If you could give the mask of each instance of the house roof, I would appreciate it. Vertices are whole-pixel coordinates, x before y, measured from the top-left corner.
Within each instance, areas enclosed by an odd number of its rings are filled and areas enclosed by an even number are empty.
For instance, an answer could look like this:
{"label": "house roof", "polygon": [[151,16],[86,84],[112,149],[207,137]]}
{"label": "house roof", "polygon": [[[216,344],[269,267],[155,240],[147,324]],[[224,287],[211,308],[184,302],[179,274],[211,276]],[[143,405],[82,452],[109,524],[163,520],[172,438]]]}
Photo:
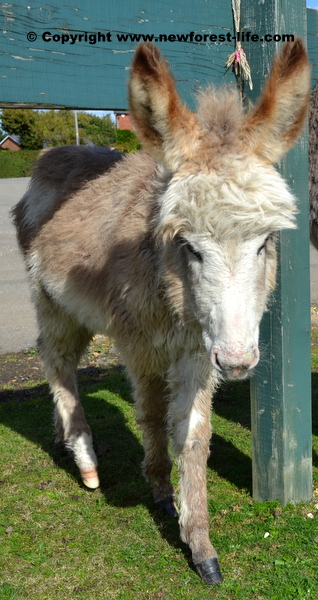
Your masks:
{"label": "house roof", "polygon": [[21,144],[21,138],[19,135],[15,135],[14,134],[10,135],[6,135],[0,142],[0,146],[8,139],[10,139],[15,143],[20,146]]}

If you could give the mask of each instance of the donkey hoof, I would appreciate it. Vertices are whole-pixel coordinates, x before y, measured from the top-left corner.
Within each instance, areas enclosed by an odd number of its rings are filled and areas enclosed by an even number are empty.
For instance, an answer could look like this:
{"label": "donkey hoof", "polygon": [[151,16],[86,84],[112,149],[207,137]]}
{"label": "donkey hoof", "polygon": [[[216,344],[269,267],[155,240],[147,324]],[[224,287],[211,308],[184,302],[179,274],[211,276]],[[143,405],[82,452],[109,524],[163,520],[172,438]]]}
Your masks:
{"label": "donkey hoof", "polygon": [[195,565],[197,571],[203,582],[209,585],[220,584],[223,580],[219,565],[217,558],[212,558],[204,561]]}
{"label": "donkey hoof", "polygon": [[84,484],[87,487],[91,489],[95,489],[99,487],[99,480],[97,471],[94,467],[93,469],[80,469],[81,476]]}
{"label": "donkey hoof", "polygon": [[170,517],[178,518],[178,513],[174,503],[173,497],[172,496],[168,498],[166,498],[156,502],[156,506],[166,515]]}

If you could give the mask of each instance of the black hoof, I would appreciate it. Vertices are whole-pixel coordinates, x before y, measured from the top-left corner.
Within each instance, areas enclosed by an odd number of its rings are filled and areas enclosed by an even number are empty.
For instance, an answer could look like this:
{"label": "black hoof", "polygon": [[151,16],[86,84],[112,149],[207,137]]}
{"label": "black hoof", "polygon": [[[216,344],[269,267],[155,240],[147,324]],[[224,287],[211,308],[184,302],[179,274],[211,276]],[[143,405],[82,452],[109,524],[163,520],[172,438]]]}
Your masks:
{"label": "black hoof", "polygon": [[195,565],[197,571],[204,583],[208,585],[220,584],[223,580],[219,565],[217,558],[211,558]]}
{"label": "black hoof", "polygon": [[156,506],[166,515],[170,517],[178,518],[178,513],[174,504],[173,497],[169,497],[156,502]]}

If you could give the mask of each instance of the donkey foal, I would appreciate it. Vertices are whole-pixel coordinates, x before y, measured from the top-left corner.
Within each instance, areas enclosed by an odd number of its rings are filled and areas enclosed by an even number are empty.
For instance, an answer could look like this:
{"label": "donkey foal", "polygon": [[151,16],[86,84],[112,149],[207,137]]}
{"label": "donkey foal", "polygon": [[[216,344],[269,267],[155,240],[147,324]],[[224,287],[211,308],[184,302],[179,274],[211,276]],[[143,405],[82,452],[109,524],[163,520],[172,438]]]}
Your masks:
{"label": "donkey foal", "polygon": [[76,367],[81,356],[95,332],[106,332],[115,338],[132,381],[139,425],[142,429],[145,454],[143,468],[153,490],[154,500],[168,515],[177,516],[170,476],[171,465],[167,441],[171,436],[181,475],[179,520],[182,540],[190,545],[196,570],[208,585],[222,581],[216,552],[210,542],[206,492],[206,464],[209,451],[211,398],[220,378],[238,380],[248,376],[259,360],[258,341],[259,324],[275,282],[276,257],[275,235],[282,228],[295,228],[295,200],[273,165],[294,144],[305,118],[309,92],[309,63],[301,40],[286,44],[275,60],[263,94],[257,106],[246,116],[235,91],[210,89],[199,96],[198,113],[193,113],[180,102],[168,65],[156,47],[149,43],[139,45],[134,56],[129,86],[130,113],[146,151],[128,156],[106,150],[78,147],[54,148],[41,154],[35,166],[30,187],[13,211],[19,241],[29,274],[40,332],[39,346],[54,398],[57,435],[71,448],[85,484],[93,489],[98,486],[97,461],[76,386]]}

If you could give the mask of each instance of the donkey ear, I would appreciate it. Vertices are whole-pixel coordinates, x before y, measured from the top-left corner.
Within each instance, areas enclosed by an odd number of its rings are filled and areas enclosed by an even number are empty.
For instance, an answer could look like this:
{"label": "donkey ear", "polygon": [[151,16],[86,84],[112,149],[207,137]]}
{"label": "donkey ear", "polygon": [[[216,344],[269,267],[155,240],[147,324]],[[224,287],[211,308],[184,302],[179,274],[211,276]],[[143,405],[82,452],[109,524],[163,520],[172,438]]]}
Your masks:
{"label": "donkey ear", "polygon": [[262,95],[254,110],[247,116],[245,130],[247,143],[257,155],[273,163],[278,162],[283,155],[293,146],[302,128],[306,115],[310,94],[310,68],[305,47],[301,39],[297,38],[294,42],[286,42],[281,52],[275,57],[268,80]]}
{"label": "donkey ear", "polygon": [[137,133],[148,152],[157,159],[164,162],[170,170],[176,171],[182,162],[193,155],[197,146],[196,139],[196,132],[199,128],[196,117],[187,107],[182,104],[176,90],[174,81],[167,63],[156,46],[150,42],[141,44],[137,47],[133,61],[129,86],[129,95],[130,113]]}

